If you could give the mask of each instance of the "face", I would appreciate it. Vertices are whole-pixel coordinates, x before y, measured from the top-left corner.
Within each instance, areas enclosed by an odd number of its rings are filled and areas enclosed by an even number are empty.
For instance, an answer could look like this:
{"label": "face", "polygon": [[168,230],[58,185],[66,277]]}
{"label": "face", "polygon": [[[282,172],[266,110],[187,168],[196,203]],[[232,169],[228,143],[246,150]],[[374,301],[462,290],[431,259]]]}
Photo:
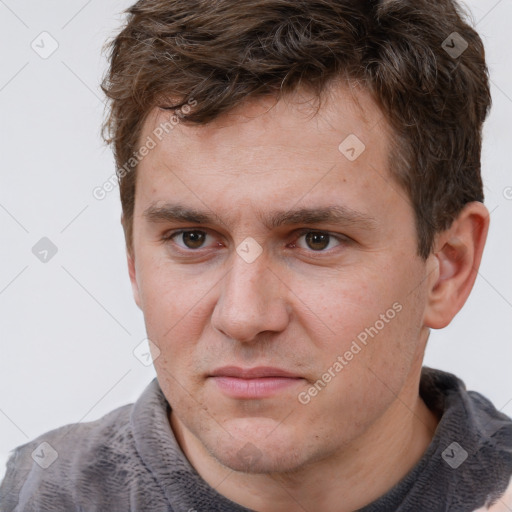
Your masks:
{"label": "face", "polygon": [[169,120],[169,114],[155,110],[145,123],[142,142],[150,137],[157,142],[138,166],[133,233],[133,257],[128,258],[135,297],[144,314],[148,336],[160,351],[154,361],[159,383],[172,408],[171,424],[187,433],[218,462],[233,469],[257,472],[294,470],[343,449],[386,415],[399,392],[413,377],[427,337],[424,326],[426,264],[417,255],[417,239],[412,207],[390,174],[388,160],[392,136],[378,107],[365,92],[335,88],[316,114],[304,92],[276,102],[272,98],[255,99],[205,126],[178,125],[158,141],[159,126]]}

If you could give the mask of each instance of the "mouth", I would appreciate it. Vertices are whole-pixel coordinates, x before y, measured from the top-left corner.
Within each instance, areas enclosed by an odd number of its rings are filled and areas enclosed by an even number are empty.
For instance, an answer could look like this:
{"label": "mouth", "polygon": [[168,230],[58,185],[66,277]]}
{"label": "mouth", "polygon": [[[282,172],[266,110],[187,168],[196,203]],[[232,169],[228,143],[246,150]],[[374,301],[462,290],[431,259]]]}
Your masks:
{"label": "mouth", "polygon": [[303,382],[304,378],[298,375],[280,368],[267,367],[241,368],[232,366],[228,366],[214,370],[208,377],[216,384],[220,391],[231,398],[244,399],[258,399],[271,397]]}

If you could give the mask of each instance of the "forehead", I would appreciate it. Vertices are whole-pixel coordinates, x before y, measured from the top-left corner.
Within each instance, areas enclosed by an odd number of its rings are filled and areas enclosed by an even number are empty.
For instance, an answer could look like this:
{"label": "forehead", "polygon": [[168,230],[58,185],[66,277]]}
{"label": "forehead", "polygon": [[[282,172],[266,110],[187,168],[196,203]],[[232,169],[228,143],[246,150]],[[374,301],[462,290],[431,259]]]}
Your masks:
{"label": "forehead", "polygon": [[[234,206],[241,192],[253,201],[289,198],[292,204],[306,194],[312,200],[335,203],[341,182],[347,184],[346,191],[349,196],[365,188],[387,196],[391,193],[382,184],[392,181],[389,171],[389,153],[392,134],[381,111],[367,92],[355,88],[339,87],[328,91],[318,104],[315,97],[302,91],[276,101],[275,97],[263,97],[248,100],[229,112],[204,125],[183,123],[169,122],[172,113],[158,109],[153,110],[144,125],[141,141],[155,140],[154,147],[139,165],[137,182],[143,197],[154,202],[167,200],[171,189],[176,196],[183,190],[191,201],[207,202],[217,191]],[[376,189],[375,181],[382,181]]]}
{"label": "forehead", "polygon": [[142,139],[152,134],[161,127],[167,128],[161,137],[170,143],[174,142],[174,150],[186,149],[190,145],[200,142],[203,152],[213,153],[219,146],[229,147],[229,140],[236,142],[238,150],[269,146],[279,143],[285,148],[305,151],[317,148],[319,143],[322,147],[337,149],[339,143],[346,137],[352,134],[357,135],[368,145],[378,146],[391,135],[391,131],[381,111],[369,94],[357,86],[331,84],[322,94],[321,99],[304,90],[297,90],[277,100],[275,96],[265,96],[247,99],[231,110],[222,114],[206,124],[190,124],[181,122],[180,116],[174,116],[175,126],[168,126],[172,112],[156,108],[152,110],[143,127]]}

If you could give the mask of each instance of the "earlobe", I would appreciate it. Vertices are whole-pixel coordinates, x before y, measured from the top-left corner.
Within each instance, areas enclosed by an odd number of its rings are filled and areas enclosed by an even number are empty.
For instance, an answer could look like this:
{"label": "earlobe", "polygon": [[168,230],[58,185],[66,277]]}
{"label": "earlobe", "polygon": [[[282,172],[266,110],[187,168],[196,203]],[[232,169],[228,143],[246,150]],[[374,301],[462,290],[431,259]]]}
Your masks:
{"label": "earlobe", "polygon": [[423,323],[428,327],[436,329],[446,327],[462,307],[466,301],[474,284],[480,264],[489,226],[489,213],[486,207],[480,202],[472,202],[467,205],[453,222],[450,228],[437,236],[434,252],[430,257],[437,268],[437,272],[428,289],[428,299]]}

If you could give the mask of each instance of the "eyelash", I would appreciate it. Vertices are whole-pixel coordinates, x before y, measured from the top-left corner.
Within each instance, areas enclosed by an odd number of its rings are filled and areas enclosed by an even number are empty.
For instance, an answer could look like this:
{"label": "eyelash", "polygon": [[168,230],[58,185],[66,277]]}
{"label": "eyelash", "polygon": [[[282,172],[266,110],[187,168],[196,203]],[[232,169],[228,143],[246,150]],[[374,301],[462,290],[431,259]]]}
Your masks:
{"label": "eyelash", "polygon": [[[204,248],[202,247],[198,249],[184,249],[174,242],[173,239],[184,233],[191,233],[195,232],[202,233],[209,235],[209,231],[198,229],[182,229],[168,233],[162,237],[162,241],[166,243],[172,242],[178,247],[177,252],[189,255],[193,253],[200,253]],[[309,233],[316,233],[330,236],[329,240],[329,244],[332,238],[340,244],[334,247],[341,245],[345,245],[351,241],[347,236],[339,234],[333,234],[327,231],[307,229],[297,231],[293,243],[294,245],[298,239]],[[333,250],[333,248],[324,250],[315,251],[311,249],[298,248],[307,251],[313,255],[319,255],[326,254]]]}

